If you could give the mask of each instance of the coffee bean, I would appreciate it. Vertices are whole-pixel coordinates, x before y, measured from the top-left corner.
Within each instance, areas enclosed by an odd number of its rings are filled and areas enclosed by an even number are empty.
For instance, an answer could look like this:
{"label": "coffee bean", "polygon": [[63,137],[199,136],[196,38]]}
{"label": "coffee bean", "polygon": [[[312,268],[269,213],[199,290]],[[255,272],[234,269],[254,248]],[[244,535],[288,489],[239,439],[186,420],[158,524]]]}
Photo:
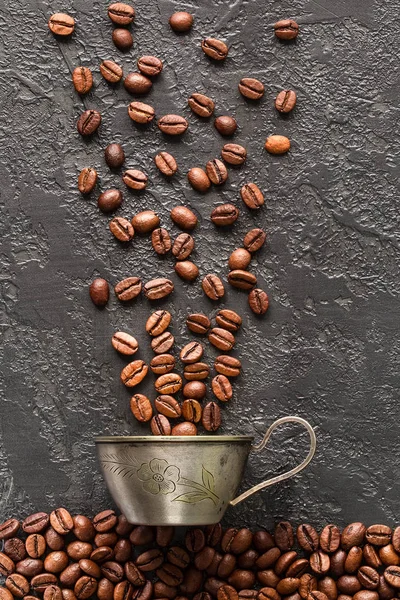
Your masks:
{"label": "coffee bean", "polygon": [[184,372],[184,376],[186,380],[191,381],[196,381],[206,379],[209,375],[209,369],[208,365],[202,362],[197,362],[185,365]]}
{"label": "coffee bean", "polygon": [[91,89],[93,85],[93,78],[91,70],[89,68],[80,66],[75,68],[72,74],[72,79],[74,87],[77,92],[82,95],[88,93]]}
{"label": "coffee bean", "polygon": [[383,575],[380,575],[379,580],[379,585],[377,589],[379,596],[381,600],[391,600],[391,598],[395,597],[395,592],[394,588],[387,583]]}
{"label": "coffee bean", "polygon": [[48,22],[48,26],[51,32],[56,35],[61,36],[67,36],[71,35],[74,31],[75,24],[75,20],[70,15],[63,13],[54,13],[50,18]]}
{"label": "coffee bean", "polygon": [[333,576],[337,578],[342,576],[345,572],[344,567],[347,554],[344,550],[339,549],[331,555],[331,572]]}
{"label": "coffee bean", "polygon": [[29,556],[36,559],[41,557],[45,553],[46,549],[46,542],[45,538],[41,535],[36,533],[37,534],[30,534],[27,538],[25,544],[26,550]]}
{"label": "coffee bean", "polygon": [[308,595],[307,600],[328,600],[328,597],[323,592],[317,591],[313,591]]}
{"label": "coffee bean", "polygon": [[[264,552],[271,548],[275,545],[272,535],[268,532],[264,530],[258,530],[253,535],[253,544],[258,552]],[[230,358],[232,357],[227,357]]]}
{"label": "coffee bean", "polygon": [[203,346],[197,341],[194,341],[189,343],[183,347],[180,353],[180,360],[185,364],[190,364],[195,363],[200,360],[203,354],[204,350]]}
{"label": "coffee bean", "polygon": [[265,145],[265,149],[271,154],[277,155],[281,155],[286,153],[290,150],[291,144],[290,140],[286,137],[281,135],[272,135],[267,138]]}
{"label": "coffee bean", "polygon": [[202,415],[202,408],[200,404],[197,400],[188,398],[183,402],[181,410],[182,410],[182,415],[185,420],[191,422],[196,423],[200,422]]}
{"label": "coffee bean", "polygon": [[292,564],[297,558],[297,552],[293,551],[289,551],[282,554],[275,563],[274,568],[275,573],[279,576],[283,576]]}
{"label": "coffee bean", "polygon": [[382,561],[381,561],[378,553],[376,548],[370,544],[366,544],[363,548],[363,555],[365,563],[370,567],[377,568],[378,568],[382,565]]}
{"label": "coffee bean", "polygon": [[298,590],[300,597],[306,600],[309,594],[314,591],[317,591],[317,587],[318,585],[316,577],[309,573],[307,573],[301,576]]}
{"label": "coffee bean", "polygon": [[150,76],[156,76],[160,74],[163,68],[163,64],[161,60],[154,56],[150,55],[146,55],[138,58],[137,64],[139,71],[145,75]]}
{"label": "coffee bean", "polygon": [[171,435],[171,426],[168,420],[165,416],[161,414],[162,415],[156,415],[152,418],[151,423],[151,430],[154,435]]}
{"label": "coffee bean", "polygon": [[132,240],[134,236],[134,229],[132,225],[129,220],[122,217],[114,217],[109,224],[109,228],[113,235],[121,242],[128,242]]}
{"label": "coffee bean", "polygon": [[362,545],[366,531],[366,528],[364,524],[359,522],[355,522],[350,524],[345,527],[341,535],[341,547],[345,550],[349,550],[353,546]]}
{"label": "coffee bean", "polygon": [[164,298],[173,292],[174,288],[174,284],[169,279],[163,278],[158,278],[150,281],[145,284],[143,288],[146,297],[150,300],[158,300]]}
{"label": "coffee bean", "polygon": [[290,19],[285,19],[279,21],[274,24],[274,29],[276,37],[282,40],[291,40],[297,37],[299,30],[299,26],[294,20]]}
{"label": "coffee bean", "polygon": [[184,206],[176,206],[171,210],[170,214],[171,218],[176,225],[180,228],[189,231],[195,228],[198,220],[196,215],[188,208]]}
{"label": "coffee bean", "polygon": [[201,551],[205,546],[205,536],[203,530],[198,528],[189,529],[186,533],[185,538],[185,544],[187,549],[191,552],[196,553]]}
{"label": "coffee bean", "polygon": [[203,410],[202,419],[202,424],[205,429],[210,432],[213,432],[218,430],[221,424],[221,414],[219,406],[214,402],[210,402],[206,404]]}
{"label": "coffee bean", "polygon": [[[299,584],[299,580],[298,578],[294,578],[284,577],[278,584],[276,589],[278,593],[284,595],[288,596],[295,593],[297,591]],[[329,600],[328,597],[327,600]]]}
{"label": "coffee bean", "polygon": [[275,527],[274,535],[276,544],[281,551],[287,551],[291,549],[294,543],[294,537],[292,525],[287,521],[280,521]]}
{"label": "coffee bean", "polygon": [[218,226],[231,226],[237,219],[239,215],[239,211],[233,204],[228,203],[220,205],[213,209],[211,215],[211,219],[214,224]]}
{"label": "coffee bean", "polygon": [[241,317],[235,311],[228,309],[222,309],[217,313],[216,317],[216,321],[219,326],[229,331],[236,332],[240,327],[242,323]]}
{"label": "coffee bean", "polygon": [[312,570],[315,574],[320,575],[324,574],[328,572],[330,567],[330,559],[329,555],[319,550],[320,551],[313,552],[310,556],[309,560],[310,562],[310,566]]}
{"label": "coffee bean", "polygon": [[53,511],[50,515],[50,523],[54,530],[61,535],[67,535],[73,528],[73,520],[71,515],[66,509],[61,507]]}
{"label": "coffee bean", "polygon": [[141,280],[137,277],[129,277],[116,284],[114,290],[118,300],[125,302],[125,301],[129,301],[137,297],[140,293],[142,289],[142,284]]}
{"label": "coffee bean", "polygon": [[132,561],[125,563],[124,569],[126,577],[130,583],[137,587],[144,585],[146,581],[146,579],[144,575],[138,567]]}
{"label": "coffee bean", "polygon": [[56,574],[62,571],[68,566],[69,558],[67,553],[63,551],[53,551],[45,557],[44,562],[44,568],[47,572]]}
{"label": "coffee bean", "polygon": [[146,330],[149,334],[153,336],[157,336],[164,332],[168,327],[171,321],[171,315],[168,311],[164,310],[158,310],[151,314],[146,323]]}
{"label": "coffee bean", "polygon": [[205,276],[202,282],[202,288],[205,294],[212,300],[219,300],[224,296],[225,292],[224,286],[222,282],[218,276],[214,274],[210,274]]}
{"label": "coffee bean", "polygon": [[269,305],[269,300],[268,296],[266,292],[259,288],[255,288],[250,291],[248,298],[248,302],[251,309],[256,315],[262,315],[266,313],[268,309]]}
{"label": "coffee bean", "polygon": [[123,74],[123,70],[118,64],[110,60],[106,60],[101,63],[100,68],[100,72],[104,79],[110,83],[115,83],[119,82],[122,78]]}
{"label": "coffee bean", "polygon": [[135,122],[139,123],[144,124],[148,123],[152,121],[155,115],[155,111],[153,107],[147,104],[140,102],[133,101],[129,104],[128,109],[128,114],[131,119]]}
{"label": "coffee bean", "polygon": [[81,559],[90,557],[92,550],[92,545],[87,542],[82,542],[78,540],[72,542],[67,546],[66,550],[68,555],[71,559],[79,561]]}
{"label": "coffee bean", "polygon": [[360,590],[362,591],[357,592],[353,597],[354,600],[379,600],[379,595],[377,592],[365,590]]}
{"label": "coffee bean", "polygon": [[123,198],[120,190],[113,188],[107,190],[100,194],[97,201],[98,207],[102,212],[107,213],[112,212],[116,210],[121,206]]}
{"label": "coffee bean", "polygon": [[220,134],[226,136],[230,136],[234,134],[237,128],[237,124],[236,120],[232,117],[228,116],[220,116],[215,119],[214,124],[215,127]]}
{"label": "coffee bean", "polygon": [[241,364],[240,360],[234,357],[227,355],[221,355],[216,358],[214,365],[215,370],[219,373],[224,375],[228,377],[235,377],[240,375],[241,368]]}
{"label": "coffee bean", "polygon": [[176,32],[186,32],[190,30],[193,24],[193,16],[187,12],[182,11],[173,13],[169,19],[169,23],[172,29]]}
{"label": "coffee bean", "polygon": [[176,436],[193,436],[197,435],[197,428],[193,423],[189,422],[181,422],[173,427],[171,433],[171,435]]}
{"label": "coffee bean", "polygon": [[237,561],[236,557],[232,553],[226,552],[222,557],[217,569],[217,576],[223,579],[227,579],[232,572],[233,572],[236,567]]}
{"label": "coffee bean", "polygon": [[132,596],[132,600],[150,600],[152,597],[153,590],[153,586],[152,582],[148,581],[147,580],[145,584],[143,587],[135,589]]}
{"label": "coffee bean", "polygon": [[358,571],[358,570],[361,565],[363,556],[362,549],[354,545],[349,551],[344,564],[345,572],[352,574]]}
{"label": "coffee bean", "polygon": [[54,530],[53,527],[49,527],[44,534],[46,541],[48,547],[52,550],[59,550],[63,549],[65,545],[65,541],[64,536],[61,535]]}
{"label": "coffee bean", "polygon": [[9,538],[4,540],[4,544],[3,551],[14,563],[18,562],[26,558],[27,554],[24,542],[18,538]]}
{"label": "coffee bean", "polygon": [[125,156],[124,151],[121,145],[117,143],[112,143],[107,146],[105,150],[105,160],[108,166],[113,169],[117,169],[121,167],[125,160]]}
{"label": "coffee bean", "polygon": [[147,184],[148,178],[146,174],[139,170],[134,169],[130,169],[125,171],[122,178],[125,184],[130,188],[136,190],[142,190],[146,188]]}
{"label": "coffee bean", "polygon": [[247,570],[250,569],[254,569],[255,563],[259,556],[258,552],[251,548],[247,550],[239,555],[237,563],[239,568]]}
{"label": "coffee bean", "polygon": [[384,546],[379,549],[379,556],[384,566],[396,566],[400,565],[400,556],[396,553],[392,544],[387,544],[389,545]]}
{"label": "coffee bean", "polygon": [[260,556],[257,560],[256,563],[257,568],[263,570],[270,568],[274,565],[281,555],[281,550],[277,547],[273,547],[268,550],[262,554]]}
{"label": "coffee bean", "polygon": [[145,422],[149,421],[152,417],[153,413],[152,407],[149,399],[145,396],[141,394],[136,394],[130,398],[130,408],[132,413],[139,422]]}
{"label": "coffee bean", "polygon": [[224,145],[221,151],[221,155],[224,160],[228,163],[234,165],[240,165],[244,163],[246,159],[247,153],[246,149],[240,145],[231,143],[229,143]]}
{"label": "coffee bean", "polygon": [[248,99],[255,100],[259,100],[263,96],[265,88],[263,84],[258,80],[254,78],[242,78],[239,84],[238,88],[241,94]]}
{"label": "coffee bean", "polygon": [[247,271],[241,270],[235,270],[228,273],[228,280],[231,285],[239,289],[245,290],[249,290],[253,288],[257,283],[257,279],[255,275]]}
{"label": "coffee bean", "polygon": [[83,136],[89,136],[93,134],[97,130],[101,123],[101,115],[98,111],[93,109],[90,109],[83,112],[80,116],[77,122],[77,129],[79,133]]}
{"label": "coffee bean", "polygon": [[135,15],[135,10],[130,6],[126,4],[118,2],[110,5],[108,9],[108,15],[112,22],[118,25],[129,25],[133,22]]}
{"label": "coffee bean", "polygon": [[181,261],[176,263],[175,267],[175,271],[183,280],[192,282],[197,278],[199,274],[199,270],[197,266],[193,262],[189,261]]}
{"label": "coffee bean", "polygon": [[[89,559],[81,559],[79,562],[79,566],[81,570],[84,574],[88,575],[97,579],[101,578],[101,570],[99,566],[93,561]],[[110,512],[108,511],[103,511],[106,512]]]}
{"label": "coffee bean", "polygon": [[101,570],[104,577],[105,577],[113,583],[117,583],[123,580],[124,574],[124,570],[122,566],[118,563],[113,561],[106,561],[101,566]]}
{"label": "coffee bean", "polygon": [[385,525],[375,524],[368,527],[365,534],[365,538],[368,543],[379,546],[383,546],[389,544],[391,541],[392,536],[392,532],[391,528]]}
{"label": "coffee bean", "polygon": [[8,576],[5,582],[7,589],[12,593],[14,597],[21,598],[27,595],[30,589],[30,585],[28,581],[25,577],[21,575],[16,573]]}
{"label": "coffee bean", "polygon": [[201,117],[209,117],[214,113],[215,104],[212,99],[207,96],[200,93],[193,93],[188,100],[188,104],[192,111]]}
{"label": "coffee bean", "polygon": [[113,600],[132,600],[134,590],[131,583],[127,581],[123,581],[116,584],[113,594]]}
{"label": "coffee bean", "polygon": [[214,598],[218,597],[217,596],[218,591],[221,586],[225,584],[226,583],[214,577],[210,577],[205,581],[204,586],[204,590],[208,593]]}
{"label": "coffee bean", "polygon": [[[9,590],[4,587],[0,587],[0,600],[13,600],[13,596]],[[33,598],[35,598],[31,596],[27,596],[27,597],[29,600]]]}
{"label": "coffee bean", "polygon": [[114,511],[110,509],[102,511],[96,515],[93,519],[93,525],[97,532],[101,532],[100,533],[109,531],[114,528],[117,523],[117,517]]}
{"label": "coffee bean", "polygon": [[223,162],[218,159],[214,159],[207,162],[206,167],[206,172],[211,182],[215,185],[220,185],[227,181],[228,176],[228,172]]}
{"label": "coffee bean", "polygon": [[296,93],[292,90],[283,90],[279,92],[275,100],[275,108],[281,113],[287,113],[291,112],[294,108],[296,104],[297,98]]}
{"label": "coffee bean", "polygon": [[244,248],[238,248],[232,252],[230,256],[228,261],[228,265],[231,270],[241,269],[246,270],[246,269],[250,263],[251,259],[251,255],[249,251]]}
{"label": "coffee bean", "polygon": [[[98,563],[104,563],[104,564],[112,559],[114,555],[113,548],[105,546],[101,546],[94,549],[90,556],[90,559]],[[102,534],[97,534],[96,539],[97,537]]]}
{"label": "coffee bean", "polygon": [[89,194],[94,188],[96,184],[97,180],[97,173],[95,169],[86,167],[80,173],[78,179],[78,187],[79,191],[83,194]]}
{"label": "coffee bean", "polygon": [[92,541],[95,535],[95,530],[90,519],[83,515],[77,515],[73,517],[73,522],[74,526],[73,533],[78,540],[86,542]]}
{"label": "coffee bean", "polygon": [[244,248],[250,252],[253,253],[259,250],[263,245],[266,239],[266,233],[262,229],[256,228],[249,231],[245,236],[243,242]]}
{"label": "coffee bean", "polygon": [[379,574],[377,570],[371,567],[367,566],[361,566],[358,571],[357,576],[362,586],[367,589],[372,590],[377,589],[379,585],[380,578]]}
{"label": "coffee bean", "polygon": [[157,214],[152,210],[145,210],[138,213],[132,218],[131,222],[134,228],[134,230],[140,234],[147,234],[156,228],[160,227],[160,220]]}
{"label": "coffee bean", "polygon": [[174,537],[175,533],[175,526],[156,526],[156,542],[159,547],[165,548],[170,545]]}
{"label": "coffee bean", "polygon": [[280,600],[280,596],[276,590],[274,588],[270,587],[265,587],[260,590],[259,591],[257,595],[257,600]]}
{"label": "coffee bean", "polygon": [[20,523],[16,518],[11,518],[0,524],[0,540],[6,540],[14,537],[18,532],[20,528]]}
{"label": "coffee bean", "polygon": [[179,404],[176,399],[169,395],[166,394],[158,396],[155,400],[155,406],[158,412],[163,415],[169,418],[177,418],[181,416],[181,408]]}
{"label": "coffee bean", "polygon": [[134,95],[142,95],[146,94],[151,90],[152,86],[152,82],[149,78],[142,74],[138,72],[131,72],[125,77],[124,82],[124,86],[126,90],[130,93]]}
{"label": "coffee bean", "polygon": [[167,115],[163,116],[159,119],[158,124],[159,129],[164,133],[172,136],[183,134],[187,130],[188,126],[188,121],[183,117],[178,115],[172,114]]}
{"label": "coffee bean", "polygon": [[181,569],[185,569],[189,566],[190,562],[190,557],[188,553],[187,553],[185,549],[178,546],[173,546],[169,548],[166,556],[169,563],[173,564],[181,568]]}
{"label": "coffee bean", "polygon": [[136,564],[142,572],[147,572],[155,570],[160,567],[164,560],[164,556],[161,550],[157,548],[153,548],[155,549],[148,550],[139,555],[136,560]]}
{"label": "coffee bean", "polygon": [[135,360],[127,365],[121,372],[121,380],[124,385],[128,387],[133,387],[137,385],[144,379],[148,372],[148,367],[143,360]]}
{"label": "coffee bean", "polygon": [[187,233],[183,233],[178,235],[173,244],[172,249],[172,253],[177,260],[183,260],[187,258],[192,252],[194,248],[194,241],[191,235]]}
{"label": "coffee bean", "polygon": [[235,338],[231,332],[223,328],[216,327],[210,330],[208,337],[210,343],[220,350],[226,352],[232,350],[235,343]]}
{"label": "coffee bean", "polygon": [[151,239],[153,248],[157,254],[161,255],[165,255],[170,251],[172,244],[171,239],[168,232],[165,228],[158,228],[153,230]]}
{"label": "coffee bean", "polygon": [[208,317],[201,313],[194,313],[188,315],[186,322],[188,329],[193,332],[199,334],[206,334],[210,327],[211,323]]}
{"label": "coffee bean", "polygon": [[301,577],[309,568],[309,561],[306,559],[296,559],[298,560],[294,560],[285,573],[287,577]]}
{"label": "coffee bean", "polygon": [[195,168],[190,169],[187,175],[188,180],[192,187],[196,190],[203,193],[207,191],[210,187],[211,183],[209,177],[203,169],[197,167],[193,167]]}
{"label": "coffee bean", "polygon": [[115,529],[116,533],[120,536],[129,537],[129,535],[132,531],[134,529],[134,525],[130,524],[125,516],[126,515],[120,514],[118,518],[118,523]]}
{"label": "coffee bean", "polygon": [[133,37],[130,31],[124,28],[115,28],[112,34],[112,40],[115,46],[120,50],[124,52],[129,51],[133,44]]}
{"label": "coffee bean", "polygon": [[166,395],[174,394],[180,390],[182,386],[182,379],[179,374],[173,373],[168,373],[157,378],[154,384],[156,391],[160,394],[168,394]]}
{"label": "coffee bean", "polygon": [[154,337],[151,341],[151,346],[153,351],[158,354],[164,354],[168,352],[173,346],[174,342],[174,336],[169,332],[166,331],[158,336]]}
{"label": "coffee bean", "polygon": [[226,44],[220,40],[213,38],[207,38],[201,41],[201,47],[204,53],[209,57],[215,60],[219,61],[223,60],[227,57],[228,53],[228,48]]}
{"label": "coffee bean", "polygon": [[335,552],[338,548],[340,544],[340,532],[337,526],[330,524],[325,526],[320,535],[320,546],[323,551],[329,553]]}
{"label": "coffee bean", "polygon": [[248,183],[243,186],[240,191],[241,195],[243,201],[249,209],[256,210],[260,208],[264,203],[264,197],[261,191],[256,184],[252,183]]}
{"label": "coffee bean", "polygon": [[191,381],[185,384],[183,388],[183,397],[191,399],[200,400],[205,397],[206,393],[206,387],[204,382],[195,380],[196,381]]}
{"label": "coffee bean", "polygon": [[167,152],[163,151],[156,155],[154,159],[157,167],[163,174],[167,176],[171,176],[177,172],[178,168],[177,162],[173,156]]}
{"label": "coffee bean", "polygon": [[86,575],[84,575],[77,581],[74,587],[74,592],[78,600],[86,600],[96,592],[97,588],[97,583],[96,579]]}
{"label": "coffee bean", "polygon": [[228,579],[229,584],[233,585],[237,589],[239,590],[253,587],[255,580],[255,575],[252,571],[248,570],[239,569],[235,569]]}
{"label": "coffee bean", "polygon": [[229,401],[232,397],[232,387],[229,381],[226,376],[220,374],[213,378],[212,383],[212,388],[213,392],[217,399],[223,402]]}
{"label": "coffee bean", "polygon": [[[109,286],[108,282],[104,279],[100,278],[96,278],[90,285],[89,290],[90,297],[93,303],[97,306],[101,307],[106,305],[108,301],[109,297]],[[40,531],[44,528],[45,527],[41,527]]]}
{"label": "coffee bean", "polygon": [[302,524],[297,529],[297,539],[300,546],[303,549],[307,552],[314,552],[318,549],[319,543],[319,537],[315,529],[311,525],[307,524]]}
{"label": "coffee bean", "polygon": [[396,552],[400,553],[400,526],[399,526],[395,528],[392,535],[392,543],[394,548]]}
{"label": "coffee bean", "polygon": [[15,570],[15,565],[13,561],[7,555],[2,552],[0,552],[0,576],[7,577],[12,574]]}

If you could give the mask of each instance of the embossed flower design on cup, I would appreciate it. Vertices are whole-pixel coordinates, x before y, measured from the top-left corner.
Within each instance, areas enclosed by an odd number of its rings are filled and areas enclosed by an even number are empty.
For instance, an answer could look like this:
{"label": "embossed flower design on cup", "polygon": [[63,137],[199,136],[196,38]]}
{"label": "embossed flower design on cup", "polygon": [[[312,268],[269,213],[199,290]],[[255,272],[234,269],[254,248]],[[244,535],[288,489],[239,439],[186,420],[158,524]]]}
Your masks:
{"label": "embossed flower design on cup", "polygon": [[163,459],[154,458],[148,463],[143,463],[137,471],[137,476],[142,483],[143,490],[155,495],[160,494],[160,493],[166,495],[174,492],[176,488],[176,485],[180,478],[180,472],[179,468],[173,465],[169,465],[167,461]]}

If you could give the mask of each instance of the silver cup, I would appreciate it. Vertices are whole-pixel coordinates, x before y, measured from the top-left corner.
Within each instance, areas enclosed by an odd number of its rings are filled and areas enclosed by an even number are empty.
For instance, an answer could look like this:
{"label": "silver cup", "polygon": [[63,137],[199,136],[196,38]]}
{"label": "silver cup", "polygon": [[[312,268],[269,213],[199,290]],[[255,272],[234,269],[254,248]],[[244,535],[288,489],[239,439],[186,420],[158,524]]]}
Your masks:
{"label": "silver cup", "polygon": [[[229,506],[234,506],[260,490],[293,476],[306,467],[314,456],[316,445],[315,433],[310,424],[300,417],[291,416],[278,419],[269,427],[262,441],[257,445],[252,445],[253,437],[245,436],[186,436],[100,437],[96,439],[97,454],[106,483],[114,500],[131,524],[185,526],[213,524],[219,522]],[[310,437],[310,447],[307,457],[295,468],[258,484],[236,497],[250,451],[259,452],[264,449],[273,431],[282,424],[290,422],[299,423],[305,427]]]}

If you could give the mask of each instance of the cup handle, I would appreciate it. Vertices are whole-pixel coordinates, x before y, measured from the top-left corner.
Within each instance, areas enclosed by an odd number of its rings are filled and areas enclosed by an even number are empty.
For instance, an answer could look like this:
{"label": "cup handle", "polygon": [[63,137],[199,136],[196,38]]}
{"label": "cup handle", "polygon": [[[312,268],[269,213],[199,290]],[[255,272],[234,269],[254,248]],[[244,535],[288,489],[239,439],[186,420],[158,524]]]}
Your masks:
{"label": "cup handle", "polygon": [[234,499],[229,503],[232,507],[246,499],[253,494],[267,487],[291,477],[303,470],[310,462],[315,454],[316,446],[316,438],[315,433],[311,425],[305,420],[300,417],[293,416],[289,416],[278,419],[269,427],[260,443],[256,445],[253,445],[251,450],[257,453],[264,449],[270,438],[273,431],[281,425],[285,423],[293,422],[301,424],[308,432],[310,439],[310,447],[307,457],[298,465],[292,469],[282,474],[269,479],[254,486]]}

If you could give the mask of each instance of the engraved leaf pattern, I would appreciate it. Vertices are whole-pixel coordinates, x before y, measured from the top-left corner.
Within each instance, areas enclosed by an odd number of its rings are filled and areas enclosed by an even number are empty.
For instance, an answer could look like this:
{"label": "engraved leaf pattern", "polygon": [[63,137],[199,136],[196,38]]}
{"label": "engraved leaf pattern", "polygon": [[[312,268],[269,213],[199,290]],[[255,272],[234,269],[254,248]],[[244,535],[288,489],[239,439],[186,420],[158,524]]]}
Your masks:
{"label": "engraved leaf pattern", "polygon": [[205,487],[209,490],[214,493],[215,491],[215,482],[214,477],[211,472],[209,472],[202,464],[202,480]]}
{"label": "engraved leaf pattern", "polygon": [[202,492],[196,491],[192,491],[194,492],[188,492],[177,497],[172,500],[187,503],[195,503],[199,502],[208,498],[207,494]]}

